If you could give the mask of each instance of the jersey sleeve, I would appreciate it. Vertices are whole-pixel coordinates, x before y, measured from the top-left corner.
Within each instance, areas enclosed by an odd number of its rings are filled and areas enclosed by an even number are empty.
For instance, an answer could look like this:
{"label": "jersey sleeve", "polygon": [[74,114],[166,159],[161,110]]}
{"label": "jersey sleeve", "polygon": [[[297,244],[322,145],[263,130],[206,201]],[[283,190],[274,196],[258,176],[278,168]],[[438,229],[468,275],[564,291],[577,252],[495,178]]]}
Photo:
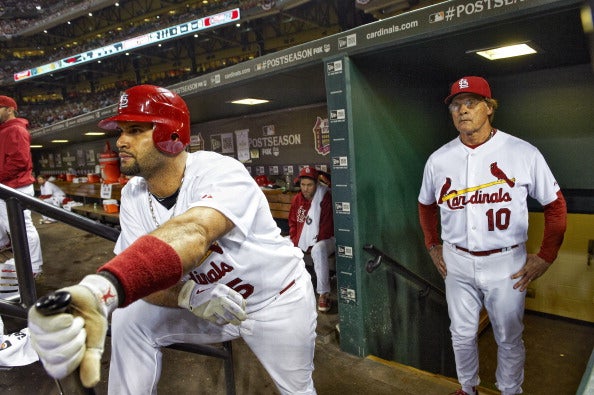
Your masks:
{"label": "jersey sleeve", "polygon": [[543,206],[545,206],[551,203],[557,199],[557,193],[560,189],[560,188],[555,178],[541,153],[537,149],[533,159],[533,165],[531,169],[531,176],[533,180],[528,189],[528,192],[531,197],[535,199]]}
{"label": "jersey sleeve", "polygon": [[264,194],[253,180],[243,165],[235,160],[226,160],[215,168],[211,167],[207,172],[202,175],[203,179],[212,181],[201,182],[199,187],[200,193],[194,195],[188,207],[209,207],[217,210],[227,217],[244,235],[248,234],[249,230],[258,217],[268,215],[272,219],[269,207]]}
{"label": "jersey sleeve", "polygon": [[439,226],[438,207],[436,202],[430,205],[425,205],[418,202],[418,207],[419,221],[424,237],[424,242],[427,249],[430,249],[433,245],[440,244],[439,232],[438,230]]}
{"label": "jersey sleeve", "polygon": [[544,207],[544,219],[545,221],[543,239],[541,245],[540,250],[537,255],[549,263],[551,263],[557,258],[558,252],[562,244],[567,224],[567,207],[564,197],[560,190],[557,193],[557,199]]}
{"label": "jersey sleeve", "polygon": [[135,183],[139,180],[133,179],[127,185],[122,188],[121,195],[119,215],[121,231],[114,248],[114,253],[119,254],[135,241],[140,236],[149,233],[142,224],[142,215],[137,208],[141,205],[131,196],[135,193],[138,194],[138,190],[134,191]]}
{"label": "jersey sleeve", "polygon": [[425,166],[423,174],[422,182],[418,198],[419,203],[426,205],[430,205],[436,202],[435,194],[435,190],[433,180],[433,174],[431,162],[431,158],[430,157]]}

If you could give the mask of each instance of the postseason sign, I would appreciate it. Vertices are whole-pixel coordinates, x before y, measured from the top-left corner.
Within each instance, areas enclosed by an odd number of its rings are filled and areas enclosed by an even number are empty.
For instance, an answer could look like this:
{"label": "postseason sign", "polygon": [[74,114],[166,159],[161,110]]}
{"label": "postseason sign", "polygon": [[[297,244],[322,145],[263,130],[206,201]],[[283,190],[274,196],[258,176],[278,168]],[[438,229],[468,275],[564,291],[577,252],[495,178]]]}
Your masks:
{"label": "postseason sign", "polygon": [[75,55],[47,64],[15,73],[13,77],[15,82],[21,81],[41,75],[46,73],[53,72],[84,63],[114,55],[149,45],[195,33],[199,31],[213,28],[225,24],[236,21],[240,19],[240,9],[236,8],[221,13],[180,24],[149,33]]}

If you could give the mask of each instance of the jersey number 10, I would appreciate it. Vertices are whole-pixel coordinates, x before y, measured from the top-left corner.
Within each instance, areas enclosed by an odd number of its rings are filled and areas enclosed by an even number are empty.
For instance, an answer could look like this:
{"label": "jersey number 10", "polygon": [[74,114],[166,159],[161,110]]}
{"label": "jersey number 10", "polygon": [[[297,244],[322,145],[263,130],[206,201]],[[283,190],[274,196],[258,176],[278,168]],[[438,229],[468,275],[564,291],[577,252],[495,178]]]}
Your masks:
{"label": "jersey number 10", "polygon": [[486,215],[488,219],[488,231],[494,231],[495,227],[499,230],[504,230],[509,227],[511,212],[508,208],[500,208],[495,213],[494,209],[491,209],[486,212]]}

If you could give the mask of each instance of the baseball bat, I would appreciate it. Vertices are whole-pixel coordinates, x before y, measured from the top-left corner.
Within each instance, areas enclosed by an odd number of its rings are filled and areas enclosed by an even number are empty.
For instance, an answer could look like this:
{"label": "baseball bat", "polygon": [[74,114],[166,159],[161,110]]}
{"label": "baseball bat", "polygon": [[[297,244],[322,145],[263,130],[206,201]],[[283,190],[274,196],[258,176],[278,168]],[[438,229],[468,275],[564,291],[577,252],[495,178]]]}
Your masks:
{"label": "baseball bat", "polygon": [[[41,315],[48,316],[63,313],[67,311],[72,299],[70,293],[66,291],[57,291],[41,297],[37,301],[34,306]],[[87,395],[95,395],[96,393],[94,389],[85,387],[80,380],[79,369],[76,369],[75,374],[75,380],[80,390]],[[59,381],[56,378],[56,383],[62,392],[62,387]]]}

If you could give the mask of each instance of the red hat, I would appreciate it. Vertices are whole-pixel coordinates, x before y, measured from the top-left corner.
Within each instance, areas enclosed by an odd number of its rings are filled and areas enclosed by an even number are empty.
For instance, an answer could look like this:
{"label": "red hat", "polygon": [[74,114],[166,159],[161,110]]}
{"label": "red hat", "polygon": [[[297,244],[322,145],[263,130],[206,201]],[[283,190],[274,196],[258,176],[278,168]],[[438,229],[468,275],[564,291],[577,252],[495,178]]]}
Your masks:
{"label": "red hat", "polygon": [[260,175],[256,177],[255,178],[256,183],[260,186],[265,186],[271,184],[271,182],[267,177],[266,175]]}
{"label": "red hat", "polygon": [[311,179],[317,180],[318,174],[317,170],[314,168],[310,166],[307,166],[302,168],[299,174],[299,178],[306,177],[313,178]]}
{"label": "red hat", "polygon": [[457,81],[451,86],[450,95],[445,98],[444,103],[449,104],[453,98],[455,96],[462,93],[472,93],[488,98],[492,98],[491,94],[491,90],[489,85],[487,81],[483,78],[475,76],[469,76],[461,78]]}
{"label": "red hat", "polygon": [[9,107],[15,109],[13,110],[17,110],[17,105],[15,101],[11,98],[7,96],[0,96],[0,107]]}

